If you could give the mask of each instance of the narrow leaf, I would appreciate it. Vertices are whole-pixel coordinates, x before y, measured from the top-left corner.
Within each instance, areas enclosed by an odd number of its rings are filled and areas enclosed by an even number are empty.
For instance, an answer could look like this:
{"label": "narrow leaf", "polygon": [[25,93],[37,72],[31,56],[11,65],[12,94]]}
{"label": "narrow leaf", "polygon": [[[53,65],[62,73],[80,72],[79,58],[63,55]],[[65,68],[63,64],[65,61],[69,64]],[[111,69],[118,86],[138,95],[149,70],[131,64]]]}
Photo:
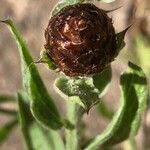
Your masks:
{"label": "narrow leaf", "polygon": [[17,118],[16,118],[12,120],[7,123],[2,127],[0,129],[0,143],[4,142],[4,140],[6,140],[13,129],[17,124],[18,122]]}
{"label": "narrow leaf", "polygon": [[0,95],[0,103],[9,102],[15,102],[16,98],[16,96],[14,95],[7,95],[3,94],[5,95]]}
{"label": "narrow leaf", "polygon": [[62,8],[70,4],[66,1],[64,0],[62,0],[58,2],[54,7],[51,13],[51,17],[58,13]]}
{"label": "narrow leaf", "polygon": [[88,150],[98,149],[101,146],[111,146],[118,143],[123,141],[130,137],[134,137],[135,136],[140,125],[141,116],[145,110],[146,106],[148,90],[147,85],[145,74],[143,72],[141,68],[129,62],[127,71],[121,75],[120,81],[121,87],[121,105],[118,111],[109,125],[106,129],[102,134],[97,136],[85,149]]}
{"label": "narrow leaf", "polygon": [[47,132],[47,136],[50,142],[53,147],[53,150],[65,150],[65,147],[62,139],[58,132],[54,130],[48,130],[50,131],[45,131]]}
{"label": "narrow leaf", "polygon": [[22,69],[23,83],[24,87],[28,94],[32,102],[31,105],[32,112],[35,118],[43,125],[44,125],[49,128],[57,129],[61,127],[62,125],[61,119],[57,109],[44,84],[34,63],[29,68],[28,66],[32,63],[33,63],[33,60],[26,45],[18,31],[15,26],[11,20],[6,20],[1,22],[6,23],[12,33],[13,36],[16,40],[18,44],[20,56],[21,58]]}
{"label": "narrow leaf", "polygon": [[125,42],[124,41],[125,35],[128,30],[131,26],[131,25],[124,30],[116,34],[117,42],[117,54],[115,55],[118,55],[119,51],[125,46]]}
{"label": "narrow leaf", "polygon": [[18,99],[19,115],[19,119],[21,127],[26,144],[28,150],[52,150],[52,149],[48,143],[46,137],[45,138],[44,134],[41,129],[33,119],[28,105],[26,104],[24,99],[22,95],[21,94],[20,92],[18,95]]}
{"label": "narrow leaf", "polygon": [[18,113],[14,110],[12,110],[0,107],[0,113],[2,113],[6,115],[13,115],[13,116],[17,114]]}
{"label": "narrow leaf", "polygon": [[58,13],[61,9],[69,5],[72,5],[77,3],[81,3],[85,1],[86,0],[62,0],[58,2],[54,7],[51,13],[51,17]]}
{"label": "narrow leaf", "polygon": [[35,62],[38,63],[44,63],[47,67],[48,69],[55,70],[57,67],[54,63],[48,56],[45,50],[42,50],[40,54],[41,57],[39,61]]}
{"label": "narrow leaf", "polygon": [[112,75],[111,65],[110,67],[109,65],[109,67],[105,69],[102,73],[94,75],[93,75],[92,79],[93,77],[93,83],[95,87],[99,90],[100,96],[101,98],[107,91],[108,87],[109,87]]}

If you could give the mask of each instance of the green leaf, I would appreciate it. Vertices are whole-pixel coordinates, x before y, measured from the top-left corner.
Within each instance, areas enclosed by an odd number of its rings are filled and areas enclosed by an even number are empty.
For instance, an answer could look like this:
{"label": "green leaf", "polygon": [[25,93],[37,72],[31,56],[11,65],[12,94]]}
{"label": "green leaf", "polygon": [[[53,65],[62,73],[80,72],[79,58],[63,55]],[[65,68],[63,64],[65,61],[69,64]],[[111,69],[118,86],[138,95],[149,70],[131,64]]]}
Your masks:
{"label": "green leaf", "polygon": [[0,143],[4,142],[4,140],[6,140],[13,129],[16,125],[17,125],[18,121],[15,117],[14,119],[5,124],[4,126],[0,128]]}
{"label": "green leaf", "polygon": [[47,134],[47,136],[53,148],[53,150],[65,150],[65,147],[62,138],[61,140],[61,136],[56,132],[58,131],[52,130],[50,130],[45,132],[49,132]]}
{"label": "green leaf", "polygon": [[49,58],[45,50],[42,50],[40,54],[41,56],[40,60],[35,63],[43,63],[49,68],[47,69],[55,70],[57,67],[53,61],[52,60],[51,58],[50,60],[50,56]]}
{"label": "green leaf", "polygon": [[17,114],[18,113],[14,110],[12,110],[0,107],[0,113],[2,113],[6,115],[13,115],[13,116]]}
{"label": "green leaf", "polygon": [[0,103],[9,102],[15,102],[16,100],[16,96],[14,95],[7,95],[3,94],[5,95],[0,95]]}
{"label": "green leaf", "polygon": [[[9,28],[13,36],[16,40],[17,44],[18,42],[19,51],[21,59],[22,70],[23,82],[24,87],[29,96],[31,100],[31,106],[32,112],[35,118],[43,125],[49,128],[57,129],[63,126],[62,125],[62,124],[60,116],[56,107],[43,82],[35,65],[35,64],[29,65],[34,62],[33,61],[33,60],[26,45],[18,31],[13,23],[9,18],[8,20],[2,21],[0,22],[6,23]],[[30,67],[27,66],[31,65],[30,66]]]}
{"label": "green leaf", "polygon": [[86,150],[93,150],[97,149],[101,146],[111,146],[129,138],[133,138],[136,134],[140,126],[141,118],[141,116],[145,110],[147,101],[148,90],[146,78],[141,68],[129,62],[127,71],[121,75],[120,81],[121,87],[121,105],[118,110],[110,124],[108,126],[102,134],[97,136],[85,149]]}
{"label": "green leaf", "polygon": [[61,9],[69,5],[72,5],[77,3],[81,3],[85,1],[86,0],[62,0],[58,2],[54,7],[51,13],[51,17],[58,13]]}
{"label": "green leaf", "polygon": [[62,8],[70,4],[66,1],[64,0],[62,0],[58,2],[54,7],[51,13],[51,17],[58,13]]}
{"label": "green leaf", "polygon": [[99,74],[93,75],[93,77],[77,78],[72,78],[62,77],[58,79],[55,81],[56,91],[60,93],[59,94],[66,98],[69,97],[69,101],[71,101],[78,104],[88,111],[91,107],[99,102],[100,98],[101,97],[105,94],[108,88],[111,78],[111,67],[109,66],[108,68],[101,73]]}
{"label": "green leaf", "polygon": [[106,93],[110,84],[111,79],[112,75],[111,65],[110,67],[109,65],[109,67],[105,69],[102,73],[94,75],[93,75],[92,79],[93,77],[93,83],[95,87],[99,90],[100,96],[101,97]]}
{"label": "green leaf", "polygon": [[18,97],[19,113],[19,118],[21,127],[24,137],[26,143],[27,149],[32,150],[61,150],[59,149],[64,150],[64,145],[62,140],[59,134],[55,131],[49,130],[45,130],[37,124],[32,116],[29,106],[26,102],[26,101],[22,93],[18,93]]}
{"label": "green leaf", "polygon": [[116,39],[117,45],[116,56],[117,56],[121,49],[124,48],[125,44],[125,40],[124,42],[125,35],[128,30],[131,26],[132,25],[129,26],[124,30],[116,34]]}
{"label": "green leaf", "polygon": [[56,89],[59,89],[55,91],[59,92],[59,90],[61,95],[62,93],[65,97],[69,97],[69,100],[79,104],[80,105],[88,111],[89,109],[99,101],[99,93],[98,89],[95,88],[93,82],[92,78],[70,78],[62,77],[58,79],[55,82]]}

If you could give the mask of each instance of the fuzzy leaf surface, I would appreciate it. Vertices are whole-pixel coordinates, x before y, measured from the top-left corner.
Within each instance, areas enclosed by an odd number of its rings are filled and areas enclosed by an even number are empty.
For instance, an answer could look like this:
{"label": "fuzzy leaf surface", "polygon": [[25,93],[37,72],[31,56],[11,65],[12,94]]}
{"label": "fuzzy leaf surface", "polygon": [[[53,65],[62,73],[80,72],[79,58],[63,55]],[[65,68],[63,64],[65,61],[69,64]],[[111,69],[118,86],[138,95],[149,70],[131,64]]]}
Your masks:
{"label": "fuzzy leaf surface", "polygon": [[[87,110],[92,106],[99,101],[99,93],[98,89],[95,88],[92,81],[92,78],[85,78],[79,79],[81,78],[70,79],[69,77],[69,79],[65,77],[60,77],[62,78],[57,79],[55,83],[56,86],[58,90],[62,92],[65,96],[70,97],[71,97],[71,101],[73,101],[77,103]],[[70,101],[70,98],[69,99]]]}
{"label": "fuzzy leaf surface", "polygon": [[94,105],[99,102],[100,98],[101,97],[105,94],[108,88],[111,78],[111,67],[109,67],[100,74],[94,75],[93,77],[79,78],[70,78],[62,77],[56,80],[55,85],[58,92],[60,91],[63,96],[69,97],[69,100],[73,102],[77,103],[87,110],[88,110]]}
{"label": "fuzzy leaf surface", "polygon": [[145,75],[140,67],[137,66],[130,62],[129,62],[127,71],[122,74],[120,79],[121,91],[121,104],[118,111],[117,111],[112,120],[108,126],[102,134],[97,136],[85,149],[86,150],[96,150],[101,146],[111,146],[118,143],[123,141],[130,137],[131,138],[135,136],[140,126],[141,118],[141,116],[145,110],[147,101],[148,90],[147,83]]}
{"label": "fuzzy leaf surface", "polygon": [[25,97],[21,94],[23,93],[18,93],[18,97],[19,115],[19,119],[21,127],[26,144],[28,150],[59,150],[60,148],[63,150],[64,150],[64,146],[60,136],[56,131],[48,130],[45,131],[45,129],[39,126],[39,125],[35,120],[32,115],[28,104],[26,102]]}

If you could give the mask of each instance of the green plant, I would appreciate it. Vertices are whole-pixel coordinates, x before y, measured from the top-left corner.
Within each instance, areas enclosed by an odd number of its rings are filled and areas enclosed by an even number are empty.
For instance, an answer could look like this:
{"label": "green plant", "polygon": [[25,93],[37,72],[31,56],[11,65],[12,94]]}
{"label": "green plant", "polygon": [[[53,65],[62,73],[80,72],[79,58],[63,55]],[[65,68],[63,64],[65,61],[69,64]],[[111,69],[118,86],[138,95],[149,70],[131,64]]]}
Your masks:
{"label": "green plant", "polygon": [[[7,137],[12,129],[19,123],[25,140],[27,149],[32,150],[77,150],[81,149],[90,150],[94,150],[114,145],[128,139],[132,141],[137,133],[141,122],[141,117],[146,108],[148,91],[146,78],[144,73],[141,68],[130,62],[129,61],[127,70],[120,76],[120,92],[121,90],[120,106],[118,110],[115,114],[113,113],[107,112],[107,108],[103,101],[101,107],[101,112],[111,120],[107,128],[99,135],[89,141],[87,141],[81,145],[79,142],[80,138],[79,130],[81,130],[82,118],[84,114],[89,112],[90,108],[98,103],[102,97],[107,92],[111,79],[111,66],[108,66],[103,72],[92,75],[94,76],[81,78],[77,77],[72,78],[65,76],[60,77],[55,81],[54,85],[57,92],[66,99],[67,107],[67,114],[65,117],[61,115],[56,106],[53,99],[48,92],[40,76],[36,66],[23,39],[11,19],[0,21],[8,26],[18,45],[21,61],[23,88],[16,96],[8,96],[6,95],[0,96],[0,103],[18,100],[18,112],[14,111],[11,111],[0,108],[0,112],[14,116],[14,119],[5,125],[0,130],[0,142],[4,141]],[[82,0],[65,0],[58,3],[52,11],[52,16],[62,8],[67,5],[82,2]],[[117,34],[117,52],[124,47],[124,37],[127,29]],[[54,63],[42,50],[42,56],[41,61],[47,64],[50,69],[57,69]],[[59,130],[64,127],[66,135],[64,140],[59,133]]]}

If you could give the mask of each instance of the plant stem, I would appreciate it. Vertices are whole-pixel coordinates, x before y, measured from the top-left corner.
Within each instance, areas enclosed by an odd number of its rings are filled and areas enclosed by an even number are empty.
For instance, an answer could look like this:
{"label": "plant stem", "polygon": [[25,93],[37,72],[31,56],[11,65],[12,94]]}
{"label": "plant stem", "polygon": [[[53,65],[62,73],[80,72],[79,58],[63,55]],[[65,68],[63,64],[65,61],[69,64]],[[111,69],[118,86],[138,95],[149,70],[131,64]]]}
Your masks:
{"label": "plant stem", "polygon": [[68,102],[67,105],[67,109],[68,113],[67,111],[68,120],[76,127],[73,129],[66,129],[66,150],[78,150],[79,148],[78,137],[79,139],[78,135],[79,137],[78,132],[78,124],[79,120],[82,116],[83,112],[81,109],[81,107],[77,104],[69,100],[66,102]]}

